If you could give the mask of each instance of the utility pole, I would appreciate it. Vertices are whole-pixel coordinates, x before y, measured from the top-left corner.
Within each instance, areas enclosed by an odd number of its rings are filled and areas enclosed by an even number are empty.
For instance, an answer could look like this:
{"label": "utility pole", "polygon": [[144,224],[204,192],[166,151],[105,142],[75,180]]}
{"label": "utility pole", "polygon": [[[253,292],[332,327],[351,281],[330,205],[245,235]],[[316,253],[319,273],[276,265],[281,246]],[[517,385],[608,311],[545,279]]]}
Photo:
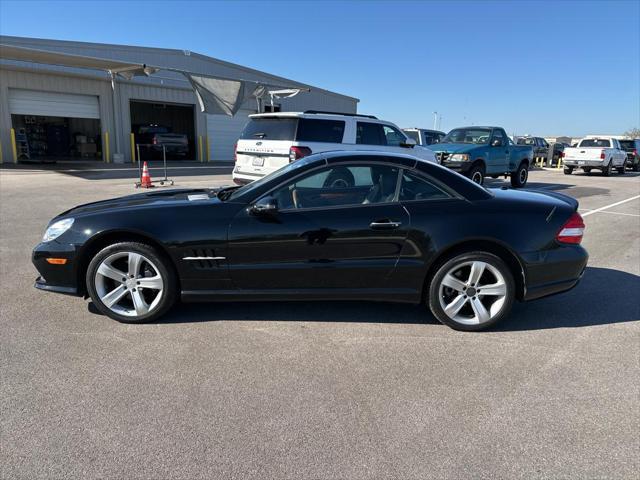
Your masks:
{"label": "utility pole", "polygon": [[437,128],[437,126],[438,112],[436,111],[433,112],[434,116],[434,124],[433,129],[436,130]]}

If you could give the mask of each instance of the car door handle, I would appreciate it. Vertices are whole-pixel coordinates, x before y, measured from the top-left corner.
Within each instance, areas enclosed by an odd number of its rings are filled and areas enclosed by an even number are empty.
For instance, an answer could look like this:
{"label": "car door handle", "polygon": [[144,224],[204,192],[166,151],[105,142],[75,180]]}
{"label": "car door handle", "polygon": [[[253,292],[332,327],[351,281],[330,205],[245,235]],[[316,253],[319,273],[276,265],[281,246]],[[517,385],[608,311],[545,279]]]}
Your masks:
{"label": "car door handle", "polygon": [[399,228],[402,224],[401,222],[395,222],[388,220],[378,220],[380,221],[375,221],[371,223],[370,224],[370,228],[376,230],[386,230],[395,229]]}

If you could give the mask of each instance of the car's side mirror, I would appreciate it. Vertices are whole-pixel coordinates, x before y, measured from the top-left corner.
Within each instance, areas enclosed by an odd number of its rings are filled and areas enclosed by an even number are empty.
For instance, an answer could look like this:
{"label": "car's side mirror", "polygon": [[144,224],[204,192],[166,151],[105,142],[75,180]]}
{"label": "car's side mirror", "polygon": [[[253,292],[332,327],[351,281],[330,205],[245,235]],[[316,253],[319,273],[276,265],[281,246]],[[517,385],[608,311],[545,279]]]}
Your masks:
{"label": "car's side mirror", "polygon": [[416,146],[417,144],[417,142],[412,138],[408,138],[401,142],[400,145],[401,147],[408,148],[412,148]]}
{"label": "car's side mirror", "polygon": [[253,215],[259,216],[264,215],[270,215],[275,214],[278,210],[278,206],[277,201],[275,198],[267,196],[262,198],[253,204],[249,208],[249,212]]}
{"label": "car's side mirror", "polygon": [[502,140],[498,138],[492,139],[491,146],[496,147],[502,146]]}

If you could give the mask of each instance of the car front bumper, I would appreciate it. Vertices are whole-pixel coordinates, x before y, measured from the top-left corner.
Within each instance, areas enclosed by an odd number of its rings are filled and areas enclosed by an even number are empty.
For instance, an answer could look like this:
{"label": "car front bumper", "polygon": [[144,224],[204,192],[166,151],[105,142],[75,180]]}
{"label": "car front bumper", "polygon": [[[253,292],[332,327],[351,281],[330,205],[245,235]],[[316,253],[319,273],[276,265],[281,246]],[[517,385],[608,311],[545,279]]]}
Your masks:
{"label": "car front bumper", "polygon": [[524,300],[528,301],[568,291],[578,284],[584,273],[588,260],[588,253],[584,248],[578,245],[563,245],[553,249],[521,255],[525,271],[525,289]]}
{"label": "car front bumper", "polygon": [[[32,253],[32,262],[40,275],[35,282],[35,288],[42,290],[72,295],[79,295],[77,276],[76,248],[72,245],[57,243],[55,240],[50,242],[41,243],[35,247]],[[46,260],[51,258],[66,259],[65,265],[55,264],[51,264]]]}
{"label": "car front bumper", "polygon": [[453,162],[445,160],[442,164],[442,166],[446,167],[459,173],[464,174],[470,170],[472,163],[468,161],[462,162]]}

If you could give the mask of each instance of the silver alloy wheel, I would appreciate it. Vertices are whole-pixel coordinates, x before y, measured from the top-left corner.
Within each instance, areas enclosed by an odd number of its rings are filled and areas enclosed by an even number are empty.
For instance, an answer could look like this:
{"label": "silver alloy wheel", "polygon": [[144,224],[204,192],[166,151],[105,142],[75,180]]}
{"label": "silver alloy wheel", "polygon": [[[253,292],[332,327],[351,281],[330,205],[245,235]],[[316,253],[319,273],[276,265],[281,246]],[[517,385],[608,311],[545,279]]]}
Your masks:
{"label": "silver alloy wheel", "polygon": [[458,264],[452,267],[444,276],[439,287],[439,300],[441,308],[450,319],[458,323],[468,325],[477,325],[487,323],[499,315],[506,302],[507,296],[507,286],[505,278],[495,266],[483,261],[476,260]]}
{"label": "silver alloy wheel", "polygon": [[131,317],[138,317],[147,314],[156,308],[162,297],[164,286],[164,282],[156,265],[146,257],[138,253],[129,251],[125,251],[111,254],[101,262],[94,276],[96,291],[103,304],[112,311],[120,315]]}
{"label": "silver alloy wheel", "polygon": [[482,184],[482,174],[480,171],[476,171],[472,176],[471,180],[476,183],[478,184]]}

